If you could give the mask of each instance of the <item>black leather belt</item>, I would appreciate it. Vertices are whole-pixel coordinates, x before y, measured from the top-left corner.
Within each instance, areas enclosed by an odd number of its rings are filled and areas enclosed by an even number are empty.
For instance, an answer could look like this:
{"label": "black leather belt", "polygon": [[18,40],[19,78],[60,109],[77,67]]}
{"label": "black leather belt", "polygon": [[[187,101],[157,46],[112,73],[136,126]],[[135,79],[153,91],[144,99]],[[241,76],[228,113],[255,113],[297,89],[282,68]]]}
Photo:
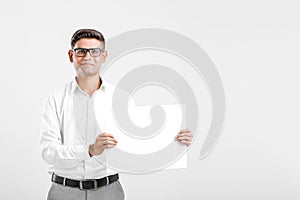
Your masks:
{"label": "black leather belt", "polygon": [[96,189],[103,186],[108,185],[118,180],[119,177],[118,174],[111,175],[103,178],[97,179],[90,179],[84,180],[78,181],[80,180],[74,180],[63,177],[56,175],[53,172],[51,181],[62,185],[81,189],[82,190]]}

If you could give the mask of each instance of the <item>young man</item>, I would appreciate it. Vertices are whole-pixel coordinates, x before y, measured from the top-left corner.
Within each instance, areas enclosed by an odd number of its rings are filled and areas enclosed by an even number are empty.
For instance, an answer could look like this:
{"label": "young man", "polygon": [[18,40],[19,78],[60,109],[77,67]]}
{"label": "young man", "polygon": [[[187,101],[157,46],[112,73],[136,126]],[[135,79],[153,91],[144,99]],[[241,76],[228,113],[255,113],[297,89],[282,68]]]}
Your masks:
{"label": "young man", "polygon": [[[69,60],[74,66],[76,72],[76,76],[74,80],[63,88],[57,91],[48,97],[45,102],[42,115],[41,138],[40,144],[43,158],[50,166],[49,171],[52,175],[51,178],[52,184],[48,194],[48,200],[78,200],[96,199],[107,200],[115,199],[118,200],[124,199],[124,192],[120,183],[118,174],[115,172],[107,172],[106,166],[98,161],[95,157],[104,155],[106,149],[115,147],[117,142],[112,133],[106,133],[102,132],[96,121],[94,110],[94,96],[97,94],[104,98],[111,86],[100,77],[100,71],[101,65],[105,62],[107,55],[105,48],[105,41],[103,36],[99,31],[91,29],[80,29],[73,34],[71,41],[71,48],[68,52]],[[192,137],[190,130],[186,129],[179,132],[177,136],[177,140],[182,143],[188,145],[191,143]]]}

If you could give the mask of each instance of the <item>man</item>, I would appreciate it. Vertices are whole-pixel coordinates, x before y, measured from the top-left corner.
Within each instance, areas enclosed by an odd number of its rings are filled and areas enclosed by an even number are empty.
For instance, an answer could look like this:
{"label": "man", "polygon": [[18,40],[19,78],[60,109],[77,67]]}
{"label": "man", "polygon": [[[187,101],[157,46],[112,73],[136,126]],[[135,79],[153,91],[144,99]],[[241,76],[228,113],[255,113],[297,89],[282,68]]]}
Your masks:
{"label": "man", "polygon": [[[105,149],[114,148],[118,143],[114,137],[113,133],[102,132],[96,121],[94,110],[94,98],[96,94],[104,98],[108,95],[107,90],[111,90],[112,86],[100,77],[100,71],[101,65],[105,62],[107,55],[105,48],[105,41],[103,36],[99,31],[91,29],[80,29],[74,33],[71,39],[71,48],[68,52],[70,62],[73,63],[76,74],[75,80],[68,84],[63,88],[55,92],[46,99],[43,110],[42,116],[41,137],[40,144],[43,158],[50,166],[49,171],[52,175],[51,178],[52,184],[48,194],[48,200],[70,199],[75,200],[99,199],[103,200],[108,199],[124,199],[124,192],[120,183],[118,173],[114,172],[108,172],[106,166],[98,161],[97,157],[105,156]],[[176,138],[179,142],[188,145],[191,143],[192,135],[188,128],[179,132]]]}

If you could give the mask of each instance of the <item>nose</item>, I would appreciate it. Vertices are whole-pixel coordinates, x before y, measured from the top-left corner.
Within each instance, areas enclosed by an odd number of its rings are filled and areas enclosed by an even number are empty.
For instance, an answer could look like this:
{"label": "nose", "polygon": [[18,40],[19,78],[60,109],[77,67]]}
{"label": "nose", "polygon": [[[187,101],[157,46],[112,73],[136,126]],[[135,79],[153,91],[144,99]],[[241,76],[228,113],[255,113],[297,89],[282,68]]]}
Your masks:
{"label": "nose", "polygon": [[89,51],[88,50],[84,56],[85,59],[90,58],[91,58],[91,55]]}

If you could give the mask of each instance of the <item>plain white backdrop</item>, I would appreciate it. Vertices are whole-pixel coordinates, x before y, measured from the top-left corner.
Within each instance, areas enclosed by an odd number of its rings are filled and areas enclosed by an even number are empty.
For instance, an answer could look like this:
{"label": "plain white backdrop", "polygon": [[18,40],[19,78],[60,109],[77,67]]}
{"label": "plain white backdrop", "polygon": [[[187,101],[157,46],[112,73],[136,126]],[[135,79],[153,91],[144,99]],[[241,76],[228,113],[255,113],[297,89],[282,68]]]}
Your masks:
{"label": "plain white backdrop", "polygon": [[172,30],[187,36],[198,43],[208,54],[215,64],[223,80],[227,101],[227,117],[222,137],[213,152],[204,160],[198,160],[199,152],[203,141],[197,140],[190,150],[188,157],[188,169],[169,170],[147,175],[131,175],[121,174],[121,180],[128,200],[200,199],[211,200],[227,199],[234,200],[272,200],[278,199],[295,200],[300,198],[299,184],[300,176],[300,137],[299,118],[300,114],[299,73],[300,22],[299,1],[282,1],[259,0],[247,1],[229,0],[195,1],[160,1],[156,0],[146,1],[75,1],[2,1],[0,5],[0,58],[1,124],[0,128],[1,136],[0,144],[1,160],[0,199],[46,199],[50,181],[47,171],[47,166],[41,158],[39,147],[39,135],[42,101],[50,92],[64,85],[74,77],[74,71],[67,57],[71,35],[79,28],[96,28],[103,32],[107,39],[126,31],[141,28],[162,28]]}

